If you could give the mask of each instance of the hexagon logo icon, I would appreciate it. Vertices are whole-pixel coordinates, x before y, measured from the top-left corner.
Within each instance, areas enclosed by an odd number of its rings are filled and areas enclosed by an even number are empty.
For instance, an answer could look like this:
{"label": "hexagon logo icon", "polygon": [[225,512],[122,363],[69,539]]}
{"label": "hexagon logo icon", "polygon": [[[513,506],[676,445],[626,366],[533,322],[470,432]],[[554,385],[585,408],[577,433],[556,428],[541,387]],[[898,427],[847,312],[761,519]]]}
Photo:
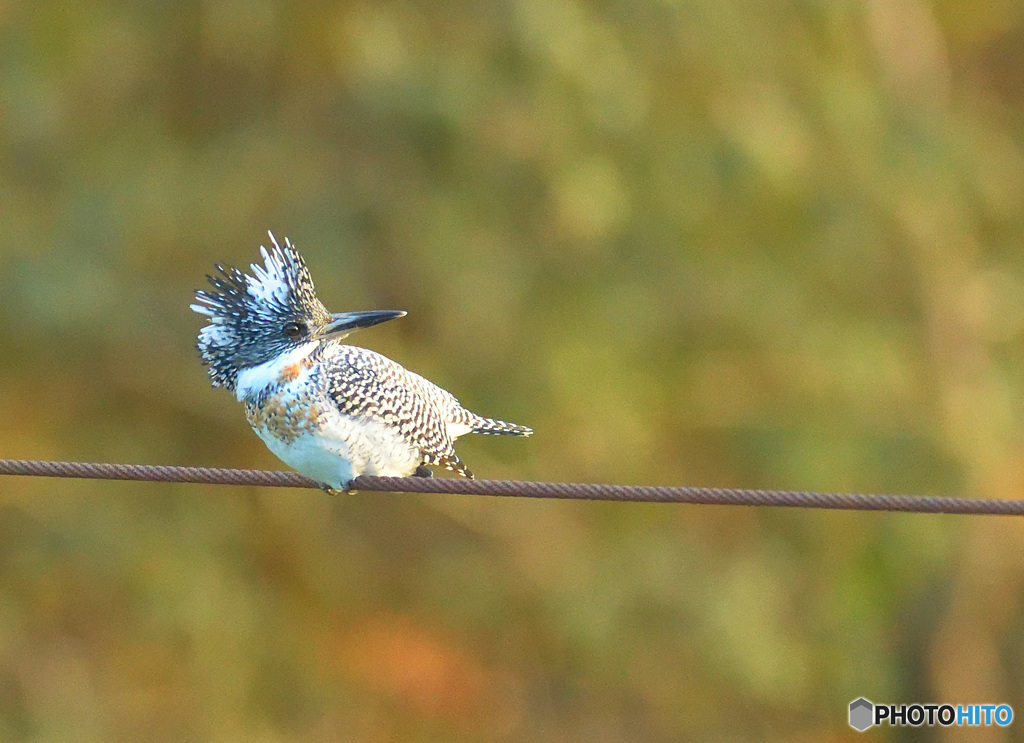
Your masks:
{"label": "hexagon logo icon", "polygon": [[873,725],[873,703],[862,697],[850,702],[849,709],[849,725],[860,732],[864,732]]}

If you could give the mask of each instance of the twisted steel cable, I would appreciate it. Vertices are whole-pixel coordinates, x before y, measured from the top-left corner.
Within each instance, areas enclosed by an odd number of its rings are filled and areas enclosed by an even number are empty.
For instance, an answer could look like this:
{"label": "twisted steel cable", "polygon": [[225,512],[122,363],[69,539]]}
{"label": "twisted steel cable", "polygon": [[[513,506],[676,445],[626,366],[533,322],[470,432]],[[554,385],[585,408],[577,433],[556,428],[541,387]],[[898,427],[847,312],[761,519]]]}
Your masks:
{"label": "twisted steel cable", "polygon": [[[966,515],[1024,515],[1024,500],[980,499],[957,497],[886,495],[674,486],[646,486],[495,480],[437,479],[410,477],[380,477],[363,475],[355,480],[354,488],[361,491],[383,491],[613,501],[762,506]],[[297,472],[159,465],[148,465],[0,459],[0,475],[22,475],[52,477],[308,488],[318,487],[314,481]]]}
{"label": "twisted steel cable", "polygon": [[69,462],[57,461],[0,459],[0,475],[20,475],[49,477],[212,484],[245,485],[276,487],[318,487],[313,480],[295,472],[214,468],[183,466]]}

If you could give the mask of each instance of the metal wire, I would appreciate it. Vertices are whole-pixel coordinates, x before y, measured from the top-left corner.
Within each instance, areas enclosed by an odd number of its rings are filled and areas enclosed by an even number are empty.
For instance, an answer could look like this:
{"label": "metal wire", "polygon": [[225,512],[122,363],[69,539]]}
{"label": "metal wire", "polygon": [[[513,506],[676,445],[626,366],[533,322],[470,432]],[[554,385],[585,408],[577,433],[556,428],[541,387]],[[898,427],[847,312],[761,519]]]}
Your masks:
{"label": "metal wire", "polygon": [[[862,494],[720,488],[643,486],[498,480],[483,480],[361,476],[354,481],[354,489],[362,491],[383,491],[611,501],[761,506],[970,515],[1024,515],[1024,500],[981,499],[949,497]],[[148,465],[0,459],[0,475],[20,475],[52,477],[308,488],[319,487],[316,482],[296,472],[158,465]]]}
{"label": "metal wire", "polygon": [[52,477],[213,484],[266,486],[271,487],[318,487],[314,481],[296,472],[211,468],[183,466],[68,462],[57,461],[0,459],[0,475],[20,475]]}

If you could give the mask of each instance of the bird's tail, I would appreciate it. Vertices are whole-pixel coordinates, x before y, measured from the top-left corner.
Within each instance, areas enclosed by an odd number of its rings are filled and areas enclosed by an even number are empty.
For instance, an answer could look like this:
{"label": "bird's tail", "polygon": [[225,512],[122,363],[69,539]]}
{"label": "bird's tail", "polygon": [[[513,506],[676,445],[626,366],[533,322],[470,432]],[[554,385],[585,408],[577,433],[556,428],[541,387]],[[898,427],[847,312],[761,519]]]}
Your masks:
{"label": "bird's tail", "polygon": [[498,420],[479,417],[472,422],[473,427],[471,432],[479,434],[504,435],[531,436],[534,432],[531,428]]}

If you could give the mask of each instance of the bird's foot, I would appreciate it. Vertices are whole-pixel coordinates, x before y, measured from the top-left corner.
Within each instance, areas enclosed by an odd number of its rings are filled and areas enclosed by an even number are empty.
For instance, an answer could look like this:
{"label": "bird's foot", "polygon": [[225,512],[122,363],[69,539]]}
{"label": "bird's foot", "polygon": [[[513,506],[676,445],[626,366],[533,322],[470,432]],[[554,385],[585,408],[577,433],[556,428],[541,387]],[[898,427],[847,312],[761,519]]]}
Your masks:
{"label": "bird's foot", "polygon": [[433,477],[432,469],[431,471],[427,466],[420,464],[413,474],[414,477],[429,478]]}
{"label": "bird's foot", "polygon": [[325,484],[321,484],[321,489],[329,495],[334,496],[343,495],[341,494],[350,495],[354,494],[358,491],[353,486],[354,480],[349,482],[344,489],[337,489]]}

